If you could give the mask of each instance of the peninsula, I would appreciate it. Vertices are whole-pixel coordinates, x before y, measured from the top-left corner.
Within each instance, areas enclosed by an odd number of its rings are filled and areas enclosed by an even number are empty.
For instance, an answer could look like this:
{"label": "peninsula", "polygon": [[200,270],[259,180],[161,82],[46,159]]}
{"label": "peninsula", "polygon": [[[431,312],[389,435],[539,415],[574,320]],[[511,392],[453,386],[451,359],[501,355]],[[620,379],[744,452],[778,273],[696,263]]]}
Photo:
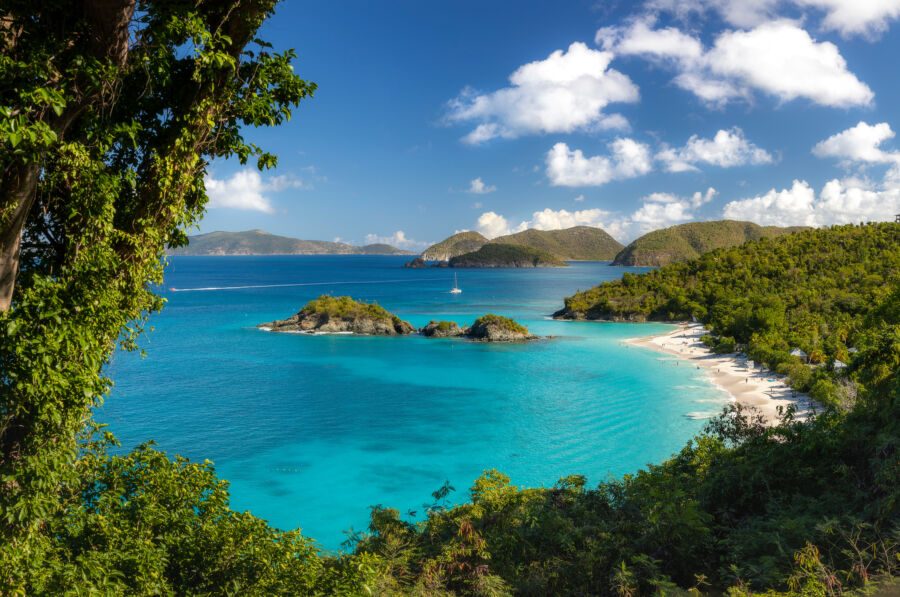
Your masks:
{"label": "peninsula", "polygon": [[373,244],[361,246],[354,246],[346,243],[316,240],[305,240],[275,235],[261,230],[251,230],[242,232],[215,232],[188,237],[188,245],[168,250],[167,254],[172,256],[185,255],[197,256],[206,255],[410,255],[415,254],[386,244]]}
{"label": "peninsula", "polygon": [[564,262],[549,252],[522,245],[500,244],[491,243],[485,245],[476,251],[453,257],[449,261],[449,267],[466,268],[511,268],[568,267]]}
{"label": "peninsula", "polygon": [[780,375],[797,392],[806,393],[818,403],[846,408],[845,402],[856,399],[846,391],[846,364],[855,361],[859,343],[864,343],[866,322],[859,314],[896,282],[896,273],[900,268],[900,225],[889,222],[805,230],[715,251],[685,263],[676,263],[641,275],[624,274],[620,280],[608,282],[566,298],[564,308],[553,314],[558,319],[625,321],[699,321],[709,330],[698,339],[716,354],[740,353]]}

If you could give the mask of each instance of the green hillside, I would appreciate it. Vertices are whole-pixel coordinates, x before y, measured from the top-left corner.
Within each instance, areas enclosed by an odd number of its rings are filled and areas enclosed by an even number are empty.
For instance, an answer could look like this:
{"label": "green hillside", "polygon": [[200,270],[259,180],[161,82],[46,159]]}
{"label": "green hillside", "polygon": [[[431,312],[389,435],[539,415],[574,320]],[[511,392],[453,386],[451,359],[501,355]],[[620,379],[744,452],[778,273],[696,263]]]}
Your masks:
{"label": "green hillside", "polygon": [[427,261],[447,261],[453,257],[467,253],[476,251],[489,242],[487,238],[475,231],[464,231],[455,234],[428,248],[422,254],[422,258]]}
{"label": "green hillside", "polygon": [[261,230],[252,230],[241,232],[214,232],[189,237],[189,244],[184,247],[169,250],[168,255],[316,255],[335,254],[339,255],[362,254],[413,254],[386,244],[376,244],[357,247],[345,243],[313,240],[303,240],[271,234]]}
{"label": "green hillside", "polygon": [[623,248],[621,244],[600,228],[585,226],[578,226],[566,229],[546,231],[531,229],[489,240],[478,232],[468,231],[455,234],[425,250],[422,254],[423,259],[430,261],[446,261],[456,256],[476,251],[486,244],[520,245],[548,252],[560,260],[610,260]]}
{"label": "green hillside", "polygon": [[525,246],[495,243],[482,246],[479,250],[451,258],[449,262],[451,267],[541,267],[566,267],[565,263],[547,251]]}
{"label": "green hillside", "polygon": [[884,298],[900,273],[900,224],[873,224],[807,230],[771,239],[765,238],[732,248],[715,250],[691,261],[668,266],[642,275],[624,274],[621,280],[605,283],[565,299],[565,307],[554,316],[572,319],[616,320],[687,320],[694,316],[713,330],[708,343],[723,350],[746,344],[749,356],[791,377],[794,386],[825,402],[835,399],[838,390],[827,367],[811,369],[788,352],[797,347],[809,354],[811,363],[852,362],[855,348],[866,341],[861,331],[865,326],[861,314]]}
{"label": "green hillside", "polygon": [[534,229],[530,229],[514,234],[493,239],[490,243],[497,243],[523,245],[546,251],[563,260],[602,261],[613,259],[624,246],[600,228],[587,226],[577,226],[568,229],[543,231]]}
{"label": "green hillside", "polygon": [[614,259],[612,265],[633,266],[663,266],[692,259],[715,249],[736,246],[748,241],[774,237],[804,229],[804,227],[790,227],[784,228],[772,226],[763,227],[754,223],[728,220],[709,222],[693,222],[653,231],[641,236],[619,252]]}

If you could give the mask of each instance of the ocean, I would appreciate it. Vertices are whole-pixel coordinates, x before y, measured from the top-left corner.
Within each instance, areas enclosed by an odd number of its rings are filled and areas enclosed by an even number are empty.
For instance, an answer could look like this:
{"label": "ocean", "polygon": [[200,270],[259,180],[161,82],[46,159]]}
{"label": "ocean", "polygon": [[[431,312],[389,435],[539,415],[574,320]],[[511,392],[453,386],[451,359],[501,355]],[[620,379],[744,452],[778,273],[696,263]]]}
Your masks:
{"label": "ocean", "polygon": [[[575,262],[568,268],[528,269],[404,269],[405,256],[271,256],[171,257],[162,291],[168,306],[150,319],[155,329],[140,340],[147,357],[118,351],[105,371],[116,385],[96,414],[128,449],[151,438],[168,454],[213,461],[219,476],[229,481],[233,510],[248,510],[282,529],[300,528],[325,549],[337,550],[349,530],[366,531],[370,505],[395,507],[409,520],[420,519],[432,493],[449,480],[452,503],[466,501],[471,483],[486,469],[499,469],[518,487],[551,486],[564,475],[584,474],[593,485],[666,459],[701,429],[707,416],[721,410],[729,397],[706,381],[701,372],[662,354],[622,344],[625,338],[661,333],[667,325],[552,321],[549,317],[572,293],[644,268],[614,268],[603,262]],[[256,324],[290,316],[322,293],[376,302],[419,328],[435,318],[468,323],[486,312],[510,316],[549,340],[513,345],[474,343],[456,339],[279,334],[255,329]],[[449,294],[455,272],[463,294]]]}

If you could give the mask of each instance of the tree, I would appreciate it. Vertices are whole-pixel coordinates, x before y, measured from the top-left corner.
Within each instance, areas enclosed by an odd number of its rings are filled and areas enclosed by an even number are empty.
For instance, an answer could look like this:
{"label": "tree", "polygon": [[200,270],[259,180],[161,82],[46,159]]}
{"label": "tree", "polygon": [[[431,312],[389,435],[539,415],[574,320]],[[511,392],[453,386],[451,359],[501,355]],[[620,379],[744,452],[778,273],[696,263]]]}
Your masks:
{"label": "tree", "polygon": [[242,138],[241,126],[275,126],[285,121],[302,98],[312,95],[316,87],[292,72],[293,51],[277,53],[255,35],[263,21],[272,14],[277,0],[6,0],[0,9],[0,546],[0,585],[18,586],[11,579],[25,568],[17,557],[39,561],[40,537],[77,474],[78,434],[110,386],[100,371],[118,344],[132,350],[149,314],[163,306],[151,287],[161,281],[164,248],[185,243],[185,229],[198,220],[207,199],[203,183],[206,166],[211,158],[237,156],[243,165],[253,158],[260,169],[275,166],[276,158]]}

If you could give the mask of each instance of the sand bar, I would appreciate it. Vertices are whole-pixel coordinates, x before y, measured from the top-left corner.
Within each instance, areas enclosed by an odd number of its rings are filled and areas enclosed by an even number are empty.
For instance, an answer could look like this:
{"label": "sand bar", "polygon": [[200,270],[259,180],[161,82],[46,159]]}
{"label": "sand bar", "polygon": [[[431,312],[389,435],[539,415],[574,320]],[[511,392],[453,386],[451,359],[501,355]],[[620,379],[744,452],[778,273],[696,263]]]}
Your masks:
{"label": "sand bar", "polygon": [[700,339],[707,331],[701,323],[683,323],[669,332],[661,335],[624,340],[628,344],[654,350],[678,357],[677,366],[692,366],[704,370],[710,382],[727,392],[736,403],[757,408],[771,426],[778,421],[778,406],[786,407],[793,403],[796,407],[796,418],[803,420],[815,404],[807,395],[794,390],[787,385],[785,378],[738,353],[724,354],[713,354]]}

